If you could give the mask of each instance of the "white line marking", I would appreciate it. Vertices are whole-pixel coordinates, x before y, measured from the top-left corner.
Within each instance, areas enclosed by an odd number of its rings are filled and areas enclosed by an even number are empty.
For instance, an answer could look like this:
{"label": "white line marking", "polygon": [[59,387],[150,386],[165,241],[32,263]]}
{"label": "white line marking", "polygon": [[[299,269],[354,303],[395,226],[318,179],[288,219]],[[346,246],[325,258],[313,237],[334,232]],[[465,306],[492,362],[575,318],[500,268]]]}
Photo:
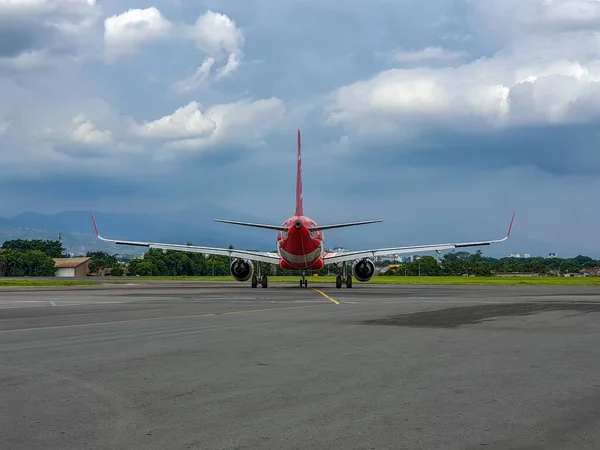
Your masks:
{"label": "white line marking", "polygon": [[46,301],[44,300],[0,300],[0,303],[46,303]]}
{"label": "white line marking", "polygon": [[0,309],[32,308],[41,307],[52,307],[87,306],[92,306],[108,304],[121,304],[126,302],[113,301],[109,302],[77,301],[55,301],[51,300],[45,301],[35,301],[29,300],[25,301],[13,300],[0,300]]}

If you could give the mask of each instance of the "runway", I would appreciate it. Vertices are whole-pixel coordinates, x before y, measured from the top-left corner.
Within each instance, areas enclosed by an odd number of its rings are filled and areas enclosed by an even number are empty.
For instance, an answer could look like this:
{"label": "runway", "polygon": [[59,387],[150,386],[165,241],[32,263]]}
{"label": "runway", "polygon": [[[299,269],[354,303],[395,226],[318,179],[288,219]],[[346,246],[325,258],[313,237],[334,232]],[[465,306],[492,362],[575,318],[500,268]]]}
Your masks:
{"label": "runway", "polygon": [[330,449],[600,449],[600,289],[592,287],[481,286],[400,286],[361,284],[340,291],[330,284],[314,284],[310,290],[291,283],[273,283],[266,289],[250,289],[249,283],[145,282],[131,284],[40,288],[0,288],[0,402],[0,441],[2,449]]}

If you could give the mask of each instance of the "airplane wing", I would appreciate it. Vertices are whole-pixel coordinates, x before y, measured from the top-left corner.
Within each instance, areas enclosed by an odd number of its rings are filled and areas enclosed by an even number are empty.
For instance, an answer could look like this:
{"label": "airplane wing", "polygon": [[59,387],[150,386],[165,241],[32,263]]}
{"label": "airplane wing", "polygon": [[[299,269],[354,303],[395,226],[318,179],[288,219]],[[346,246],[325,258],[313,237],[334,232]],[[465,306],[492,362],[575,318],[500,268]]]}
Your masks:
{"label": "airplane wing", "polygon": [[347,252],[335,252],[327,253],[324,257],[324,264],[333,264],[346,261],[370,257],[390,255],[402,253],[410,253],[432,251],[438,251],[459,248],[464,248],[489,245],[507,240],[510,236],[515,214],[513,214],[506,236],[501,239],[475,242],[455,243],[435,244],[401,247],[397,247]]}
{"label": "airplane wing", "polygon": [[240,258],[249,259],[253,261],[263,262],[273,264],[279,264],[281,257],[278,253],[248,251],[244,250],[204,247],[189,245],[131,241],[107,239],[100,236],[96,222],[92,212],[90,212],[95,232],[97,237],[101,240],[114,243],[118,245],[127,245],[178,251],[189,252],[193,252],[212,255],[227,256],[235,258]]}

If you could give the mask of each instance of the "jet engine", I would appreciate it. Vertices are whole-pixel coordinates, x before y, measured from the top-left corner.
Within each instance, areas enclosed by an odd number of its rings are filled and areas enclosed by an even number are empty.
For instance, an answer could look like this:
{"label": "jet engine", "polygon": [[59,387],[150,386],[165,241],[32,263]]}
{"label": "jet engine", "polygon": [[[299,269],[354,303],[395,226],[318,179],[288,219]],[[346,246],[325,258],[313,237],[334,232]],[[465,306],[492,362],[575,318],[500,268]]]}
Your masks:
{"label": "jet engine", "polygon": [[369,258],[364,258],[359,260],[354,263],[352,268],[354,276],[358,281],[362,282],[366,282],[370,280],[373,276],[375,271],[375,267],[373,262]]}
{"label": "jet engine", "polygon": [[251,260],[246,260],[239,258],[231,262],[230,269],[231,275],[238,281],[243,282],[249,280],[253,274],[254,268],[253,264]]}

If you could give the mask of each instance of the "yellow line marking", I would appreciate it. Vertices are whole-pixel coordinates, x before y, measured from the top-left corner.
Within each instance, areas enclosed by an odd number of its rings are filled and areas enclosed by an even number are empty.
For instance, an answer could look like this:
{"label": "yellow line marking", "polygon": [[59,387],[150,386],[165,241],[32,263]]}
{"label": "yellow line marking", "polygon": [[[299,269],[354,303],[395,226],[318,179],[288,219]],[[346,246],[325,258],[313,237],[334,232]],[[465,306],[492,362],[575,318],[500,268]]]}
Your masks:
{"label": "yellow line marking", "polygon": [[335,304],[337,305],[341,304],[338,301],[332,298],[323,292],[317,289],[311,287],[310,289],[311,289],[316,292],[320,294]]}
{"label": "yellow line marking", "polygon": [[187,315],[162,316],[156,317],[151,317],[113,321],[99,322],[92,322],[88,323],[50,326],[24,328],[18,329],[0,330],[0,334],[4,334],[31,331],[58,329],[75,328],[100,325],[110,325],[131,323],[167,319],[185,319],[224,315],[238,314],[260,312],[273,311],[291,309],[297,309],[315,307],[324,305],[304,305],[300,306],[296,306],[276,308],[269,308],[250,310],[231,311],[220,313],[195,314]]}

